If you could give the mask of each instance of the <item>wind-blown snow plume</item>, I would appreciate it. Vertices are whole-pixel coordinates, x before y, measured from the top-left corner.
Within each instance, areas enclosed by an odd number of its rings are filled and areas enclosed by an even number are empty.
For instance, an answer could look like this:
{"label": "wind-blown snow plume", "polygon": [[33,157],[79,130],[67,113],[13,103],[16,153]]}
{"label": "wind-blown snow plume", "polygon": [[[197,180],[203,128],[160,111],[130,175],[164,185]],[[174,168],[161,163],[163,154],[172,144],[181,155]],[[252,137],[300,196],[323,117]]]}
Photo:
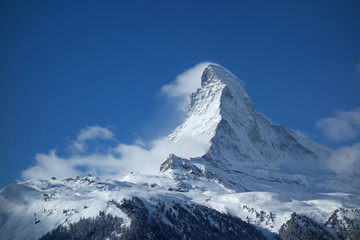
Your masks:
{"label": "wind-blown snow plume", "polygon": [[325,136],[330,139],[338,141],[343,140],[351,140],[356,138],[360,133],[360,108],[350,111],[337,111],[335,117],[330,117],[321,119],[316,123],[316,127],[324,131]]}
{"label": "wind-blown snow plume", "polygon": [[186,70],[182,73],[178,75],[174,81],[169,84],[164,85],[161,90],[165,95],[171,98],[175,98],[179,100],[179,110],[186,111],[189,100],[189,95],[197,90],[201,85],[200,79],[203,72],[206,67],[211,63],[207,62],[203,62],[198,64],[193,67]]}

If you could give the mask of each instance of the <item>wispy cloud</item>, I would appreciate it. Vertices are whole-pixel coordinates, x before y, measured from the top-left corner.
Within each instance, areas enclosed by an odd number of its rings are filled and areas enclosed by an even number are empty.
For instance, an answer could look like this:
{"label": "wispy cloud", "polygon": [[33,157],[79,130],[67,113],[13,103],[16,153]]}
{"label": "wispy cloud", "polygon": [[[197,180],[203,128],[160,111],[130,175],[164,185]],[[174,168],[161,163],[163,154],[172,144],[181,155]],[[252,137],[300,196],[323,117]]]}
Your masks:
{"label": "wispy cloud", "polygon": [[[75,139],[70,142],[65,151],[66,154],[59,154],[55,149],[46,154],[42,153],[36,154],[35,158],[36,162],[35,165],[22,172],[23,179],[38,178],[62,177],[78,175],[89,173],[99,176],[118,179],[131,172],[140,172],[146,174],[155,174],[159,171],[159,167],[163,161],[165,161],[169,154],[173,153],[181,157],[191,158],[203,155],[209,149],[209,143],[205,143],[195,139],[191,139],[176,143],[170,141],[165,137],[156,138],[146,144],[138,137],[133,144],[124,144],[119,141],[110,129],[96,125],[83,128]],[[163,86],[161,90],[167,97],[174,98],[180,102],[179,106],[184,109],[189,98],[189,94],[197,90],[201,84],[201,76],[203,71],[210,63],[203,62],[185,71],[176,77],[172,83]]]}
{"label": "wispy cloud", "polygon": [[338,174],[342,175],[355,176],[353,175],[360,176],[360,143],[357,143],[352,146],[348,146],[337,149],[329,159],[328,164],[329,164],[329,168]]}
{"label": "wispy cloud", "polygon": [[324,132],[325,136],[335,141],[355,139],[360,133],[360,108],[350,111],[337,111],[334,117],[323,118],[316,122],[316,127],[320,129]]}
{"label": "wispy cloud", "polygon": [[55,150],[51,150],[48,154],[36,154],[35,159],[36,157],[36,165],[22,172],[22,179],[29,179],[33,178],[40,179],[45,179],[54,176],[58,177],[73,176],[79,175],[79,171],[74,168],[70,162],[57,156]]}
{"label": "wispy cloud", "polygon": [[97,139],[112,140],[114,139],[114,135],[109,129],[96,125],[94,125],[80,130],[80,132],[77,137],[72,143],[72,145],[76,150],[81,151],[85,151],[87,141]]}
{"label": "wispy cloud", "polygon": [[169,84],[164,85],[161,90],[165,95],[171,98],[176,98],[179,102],[179,109],[185,112],[189,101],[189,95],[197,90],[201,85],[201,76],[205,68],[212,63],[208,62],[203,62],[198,64],[193,67],[186,70],[182,73],[178,75],[174,81]]}
{"label": "wispy cloud", "polygon": [[185,141],[181,143],[176,143],[169,141],[165,136],[152,141],[147,144],[138,139],[134,144],[125,144],[121,143],[114,146],[106,148],[106,151],[95,151],[97,142],[91,142],[91,151],[85,151],[90,148],[86,140],[100,138],[110,139],[115,142],[117,141],[112,132],[108,129],[97,126],[92,126],[81,130],[75,141],[71,142],[76,145],[81,141],[82,147],[77,151],[73,151],[78,147],[69,146],[69,152],[68,157],[60,157],[55,150],[51,150],[48,154],[36,154],[36,165],[22,172],[23,179],[38,178],[63,177],[82,175],[89,173],[99,176],[119,179],[131,172],[138,172],[146,174],[154,174],[158,173],[160,164],[166,160],[167,156],[171,153],[188,158],[204,155],[209,146],[208,144],[194,140]]}
{"label": "wispy cloud", "polygon": [[96,125],[88,127],[87,127],[81,130],[79,135],[77,137],[76,141],[81,142],[83,142],[89,139],[99,138],[106,139],[111,139],[115,136],[114,135],[109,129]]}

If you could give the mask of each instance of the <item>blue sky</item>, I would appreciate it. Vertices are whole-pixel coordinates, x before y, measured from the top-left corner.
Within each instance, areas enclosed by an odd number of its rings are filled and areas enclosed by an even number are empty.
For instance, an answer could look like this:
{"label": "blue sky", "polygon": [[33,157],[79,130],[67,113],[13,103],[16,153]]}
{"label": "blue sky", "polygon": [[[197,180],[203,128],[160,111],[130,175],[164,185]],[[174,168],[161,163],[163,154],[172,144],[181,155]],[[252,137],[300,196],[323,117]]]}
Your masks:
{"label": "blue sky", "polygon": [[4,1],[0,3],[0,163],[0,188],[21,178],[24,170],[35,164],[41,154],[51,155],[51,150],[56,149],[64,155],[69,155],[69,145],[82,144],[88,130],[103,141],[102,146],[122,143],[131,144],[135,141],[146,143],[167,134],[180,123],[185,114],[176,110],[177,102],[162,92],[161,88],[175,79],[177,75],[201,62],[208,61],[223,65],[243,81],[258,110],[266,115],[274,122],[302,132],[314,140],[334,148],[353,146],[359,141],[360,69],[360,1],[341,1],[106,1]]}

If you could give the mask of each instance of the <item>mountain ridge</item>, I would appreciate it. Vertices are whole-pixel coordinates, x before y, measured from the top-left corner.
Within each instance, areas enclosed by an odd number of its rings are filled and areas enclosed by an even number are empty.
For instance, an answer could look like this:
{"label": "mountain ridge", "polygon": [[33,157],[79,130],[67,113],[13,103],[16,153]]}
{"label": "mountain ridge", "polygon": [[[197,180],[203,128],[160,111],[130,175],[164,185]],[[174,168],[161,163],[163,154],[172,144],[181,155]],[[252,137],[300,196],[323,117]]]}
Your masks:
{"label": "mountain ridge", "polygon": [[[218,65],[214,65],[210,64],[205,70],[201,78],[201,88],[191,95],[191,99],[186,117],[183,123],[168,136],[168,139],[175,142],[184,141],[189,138],[194,138],[201,139],[209,145],[208,155],[218,159],[222,159],[226,162],[236,159],[242,162],[246,161],[254,163],[262,162],[262,164],[269,165],[267,162],[275,162],[280,158],[306,160],[316,160],[322,158],[329,157],[333,150],[304,138],[291,131],[282,125],[276,125],[272,123],[265,117],[255,111],[255,106],[242,83],[232,74],[227,70]],[[286,153],[290,156],[282,156],[278,153]],[[233,152],[233,156],[228,156],[227,152]]]}
{"label": "mountain ridge", "polygon": [[[211,64],[204,70],[201,80],[201,87],[192,94],[188,112],[183,123],[168,136],[168,141],[179,143],[195,139],[201,141],[208,146],[207,152],[201,156],[188,159],[169,153],[169,157],[160,165],[158,175],[147,175],[135,173],[128,174],[119,181],[89,176],[85,177],[73,177],[61,179],[33,180],[10,185],[0,191],[0,235],[7,239],[36,239],[43,236],[52,239],[51,231],[71,236],[71,229],[80,229],[86,236],[93,230],[97,236],[102,235],[101,229],[94,230],[102,221],[116,222],[116,227],[102,225],[107,235],[101,236],[113,239],[131,239],[140,236],[149,239],[179,237],[184,230],[190,239],[196,239],[196,232],[205,225],[209,227],[207,239],[226,235],[233,239],[241,232],[249,239],[275,239],[281,228],[281,239],[291,236],[291,232],[285,231],[286,227],[299,228],[298,220],[311,223],[311,229],[299,229],[310,238],[314,231],[321,234],[336,236],[348,236],[339,230],[346,232],[348,221],[354,229],[359,226],[360,212],[360,199],[359,180],[337,175],[326,168],[326,162],[334,150],[300,136],[284,126],[271,123],[266,117],[255,111],[255,106],[242,83],[229,71],[218,65]],[[226,225],[221,224],[222,220],[227,221]],[[262,232],[254,231],[253,226]],[[88,229],[91,224],[94,229]]]}

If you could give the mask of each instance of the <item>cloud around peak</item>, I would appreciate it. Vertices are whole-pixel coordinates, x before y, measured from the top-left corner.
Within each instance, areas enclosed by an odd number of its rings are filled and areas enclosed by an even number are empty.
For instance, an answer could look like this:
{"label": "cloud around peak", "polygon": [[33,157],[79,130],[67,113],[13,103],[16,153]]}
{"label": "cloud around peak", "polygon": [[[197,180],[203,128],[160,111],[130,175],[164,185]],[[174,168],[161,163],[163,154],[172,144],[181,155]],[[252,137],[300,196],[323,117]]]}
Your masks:
{"label": "cloud around peak", "polygon": [[194,92],[201,87],[201,77],[203,72],[207,66],[215,63],[207,62],[202,62],[186,70],[177,76],[174,81],[170,83],[165,85],[161,87],[161,92],[165,94],[167,97],[174,98],[179,101],[178,106],[180,110],[185,111],[189,101],[189,95]]}

